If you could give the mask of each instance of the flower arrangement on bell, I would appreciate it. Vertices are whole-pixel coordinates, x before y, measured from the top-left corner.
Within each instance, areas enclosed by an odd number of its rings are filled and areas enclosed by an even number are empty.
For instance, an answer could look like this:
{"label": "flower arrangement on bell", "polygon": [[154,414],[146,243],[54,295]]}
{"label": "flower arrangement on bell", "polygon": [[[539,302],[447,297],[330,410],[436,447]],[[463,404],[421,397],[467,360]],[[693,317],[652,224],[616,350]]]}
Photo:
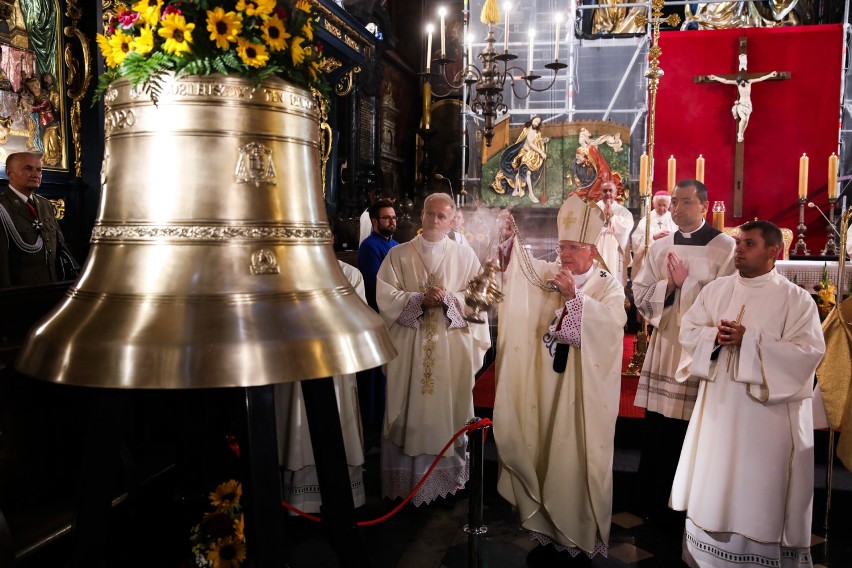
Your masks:
{"label": "flower arrangement on bell", "polygon": [[244,532],[244,518],[241,510],[240,501],[242,490],[241,484],[233,479],[219,485],[215,491],[209,494],[209,499],[215,510],[205,514],[201,522],[192,527],[190,539],[195,564],[200,568],[239,568],[246,559],[246,548]]}
{"label": "flower arrangement on bell", "polygon": [[163,78],[168,73],[183,75],[207,75],[218,73],[243,77],[257,85],[266,78],[277,76],[305,88],[315,88],[326,96],[328,87],[320,71],[323,60],[322,46],[313,40],[317,16],[308,0],[285,1],[267,0],[138,0],[128,5],[118,4],[103,35],[97,34],[97,42],[108,70],[101,75],[95,95],[97,101],[113,80],[123,77],[152,96],[155,101],[161,91]]}

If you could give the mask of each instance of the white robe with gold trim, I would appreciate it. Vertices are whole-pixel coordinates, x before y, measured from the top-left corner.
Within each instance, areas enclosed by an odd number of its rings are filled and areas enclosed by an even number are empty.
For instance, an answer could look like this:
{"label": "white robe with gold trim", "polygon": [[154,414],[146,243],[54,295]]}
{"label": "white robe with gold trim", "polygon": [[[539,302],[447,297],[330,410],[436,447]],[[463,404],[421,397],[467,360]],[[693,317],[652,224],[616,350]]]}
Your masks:
{"label": "white robe with gold trim", "polygon": [[[433,282],[442,285],[460,308],[465,306],[463,293],[469,281],[479,273],[480,264],[474,251],[445,237],[436,247],[437,253],[424,260],[421,235],[414,239],[391,249],[377,274],[377,303],[398,355],[384,366],[387,379],[387,401],[383,431],[383,495],[392,498],[407,495],[443,447],[473,416],[473,396],[474,375],[481,367],[485,351],[490,347],[490,337],[487,324],[470,324],[451,330],[445,307],[426,308],[418,320],[418,328],[406,326],[397,321],[413,297],[424,292],[432,271]],[[446,455],[458,457],[462,464],[448,465],[451,471],[437,472],[418,493],[415,505],[455,491],[467,478],[464,456],[464,435]],[[390,459],[391,451],[398,459]]]}
{"label": "white robe with gold trim", "polygon": [[[555,343],[550,337],[549,326],[564,300],[558,292],[547,293],[529,283],[523,275],[519,261],[520,243],[514,242],[514,251],[505,276],[504,292],[506,296],[500,308],[497,356],[497,385],[494,415],[494,433],[501,465],[498,486],[499,493],[517,508],[524,528],[547,537],[558,545],[579,548],[590,555],[595,550],[596,540],[607,543],[611,524],[613,439],[619,404],[624,325],[626,321],[623,286],[608,273],[597,267],[582,288],[584,298],[581,325],[582,348],[571,347],[565,372],[558,374],[552,368]],[[542,281],[550,278],[558,271],[559,265],[531,259]]]}

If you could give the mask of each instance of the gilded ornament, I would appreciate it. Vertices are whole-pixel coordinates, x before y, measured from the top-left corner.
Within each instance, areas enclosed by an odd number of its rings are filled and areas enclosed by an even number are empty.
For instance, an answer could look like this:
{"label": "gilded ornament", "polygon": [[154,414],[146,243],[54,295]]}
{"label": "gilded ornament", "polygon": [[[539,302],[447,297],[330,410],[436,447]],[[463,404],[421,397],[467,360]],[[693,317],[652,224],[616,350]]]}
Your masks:
{"label": "gilded ornament", "polygon": [[280,270],[278,263],[273,252],[268,249],[260,249],[251,254],[250,270],[253,275],[264,275],[279,274]]}
{"label": "gilded ornament", "polygon": [[277,185],[277,179],[271,149],[259,143],[253,142],[242,146],[239,150],[239,157],[235,171],[236,183],[240,184],[245,183],[254,183],[257,188],[260,184]]}

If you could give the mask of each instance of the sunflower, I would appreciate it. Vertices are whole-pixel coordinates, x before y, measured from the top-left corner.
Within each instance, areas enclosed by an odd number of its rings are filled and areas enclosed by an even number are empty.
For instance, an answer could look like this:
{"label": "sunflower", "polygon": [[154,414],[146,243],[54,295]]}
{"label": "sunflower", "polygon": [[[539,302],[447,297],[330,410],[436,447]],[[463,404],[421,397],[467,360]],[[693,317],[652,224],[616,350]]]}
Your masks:
{"label": "sunflower", "polygon": [[318,61],[311,61],[308,67],[308,71],[310,76],[311,81],[314,82],[318,80],[320,76],[320,66]]}
{"label": "sunflower", "polygon": [[301,29],[302,35],[309,41],[313,41],[313,28],[312,21],[308,20]]}
{"label": "sunflower", "polygon": [[117,30],[109,39],[109,43],[112,50],[112,56],[115,66],[119,66],[124,60],[126,56],[131,50],[130,44],[133,40],[133,36],[126,34],[120,30]]}
{"label": "sunflower", "polygon": [[261,43],[254,43],[242,38],[238,38],[237,53],[245,64],[251,67],[264,67],[269,60],[269,56],[266,47]]}
{"label": "sunflower", "polygon": [[140,30],[140,35],[132,40],[130,44],[130,50],[142,54],[147,54],[152,51],[154,44],[153,32],[150,26],[146,26]]}
{"label": "sunflower", "polygon": [[278,15],[274,15],[265,21],[262,27],[262,35],[263,39],[269,47],[270,51],[279,51],[287,48],[287,39],[292,36],[285,29],[284,22],[280,19]]}
{"label": "sunflower", "polygon": [[238,0],[236,6],[236,10],[245,12],[249,16],[257,15],[264,18],[271,14],[275,8],[276,4],[276,0]]}
{"label": "sunflower", "polygon": [[163,0],[139,0],[131,7],[134,11],[138,12],[147,23],[155,27],[160,18],[160,11],[163,5]]}
{"label": "sunflower", "polygon": [[97,44],[105,60],[105,63],[108,68],[113,68],[118,65],[115,61],[112,47],[109,38],[101,34],[96,34],[96,40]]}
{"label": "sunflower", "polygon": [[181,57],[183,53],[187,53],[191,51],[190,45],[192,42],[191,32],[195,29],[195,23],[187,23],[184,16],[172,13],[173,14],[166,15],[162,21],[162,26],[158,31],[158,35],[166,39],[163,48],[167,53]]}
{"label": "sunflower", "polygon": [[209,493],[209,498],[213,506],[223,509],[234,507],[239,504],[242,491],[241,485],[238,481],[230,480],[219,485],[214,492]]}
{"label": "sunflower", "polygon": [[295,9],[298,9],[306,13],[310,13],[311,8],[310,4],[308,0],[297,0],[295,4]]}
{"label": "sunflower", "polygon": [[293,64],[297,66],[303,64],[305,57],[305,50],[302,46],[303,41],[304,43],[304,38],[300,36],[297,36],[292,39],[290,49],[291,53],[291,57]]}
{"label": "sunflower", "polygon": [[212,11],[207,11],[207,29],[210,33],[210,40],[215,42],[217,46],[222,49],[228,49],[231,43],[235,43],[239,34],[242,30],[242,21],[240,17],[237,13],[232,11],[226,13],[221,7],[217,7]]}
{"label": "sunflower", "polygon": [[239,542],[245,542],[244,527],[244,517],[242,513],[241,513],[238,520],[234,520],[234,537],[238,539]]}
{"label": "sunflower", "polygon": [[207,559],[212,562],[213,568],[239,568],[246,558],[246,544],[239,542],[233,537],[227,537],[229,538],[219,539],[216,543],[212,544],[210,549],[207,553]]}

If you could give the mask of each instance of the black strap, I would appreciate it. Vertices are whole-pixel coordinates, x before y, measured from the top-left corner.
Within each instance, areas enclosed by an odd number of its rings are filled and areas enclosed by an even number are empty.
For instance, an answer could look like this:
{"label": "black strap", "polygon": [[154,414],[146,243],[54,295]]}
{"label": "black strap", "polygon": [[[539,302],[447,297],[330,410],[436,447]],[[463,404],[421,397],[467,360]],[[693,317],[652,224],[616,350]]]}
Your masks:
{"label": "black strap", "polygon": [[553,370],[557,373],[563,373],[566,368],[570,345],[562,343],[557,343],[553,361]]}

